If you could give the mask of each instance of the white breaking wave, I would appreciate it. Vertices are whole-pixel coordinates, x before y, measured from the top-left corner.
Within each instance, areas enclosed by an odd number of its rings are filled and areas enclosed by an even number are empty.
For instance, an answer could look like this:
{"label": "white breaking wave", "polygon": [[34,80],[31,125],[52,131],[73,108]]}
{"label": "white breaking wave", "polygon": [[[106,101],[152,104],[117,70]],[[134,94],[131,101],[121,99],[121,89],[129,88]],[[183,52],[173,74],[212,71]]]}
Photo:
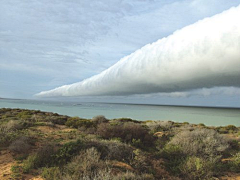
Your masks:
{"label": "white breaking wave", "polygon": [[147,45],[129,55],[124,57],[120,61],[101,73],[77,83],[62,86],[52,90],[40,92],[37,96],[72,96],[95,95],[122,95],[139,94],[163,92],[164,93],[186,91],[201,88],[208,88],[222,86],[240,87],[240,6],[230,9],[212,17],[204,19],[175,32],[171,35],[156,42]]}

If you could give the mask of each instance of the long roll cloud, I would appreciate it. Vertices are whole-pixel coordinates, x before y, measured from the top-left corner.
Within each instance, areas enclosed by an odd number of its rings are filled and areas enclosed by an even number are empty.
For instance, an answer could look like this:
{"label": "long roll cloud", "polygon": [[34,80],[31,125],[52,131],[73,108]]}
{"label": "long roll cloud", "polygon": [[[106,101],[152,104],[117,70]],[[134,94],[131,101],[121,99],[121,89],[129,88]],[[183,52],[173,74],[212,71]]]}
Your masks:
{"label": "long roll cloud", "polygon": [[167,93],[169,92],[184,91],[201,88],[208,88],[222,86],[229,86],[240,87],[240,6],[230,9],[212,17],[204,19],[175,32],[169,36],[151,44],[148,44],[135,52],[123,58],[118,62],[106,70],[99,74],[77,83],[62,86],[49,91],[40,92],[38,96],[72,96],[95,95],[121,95],[140,94],[162,92]]}

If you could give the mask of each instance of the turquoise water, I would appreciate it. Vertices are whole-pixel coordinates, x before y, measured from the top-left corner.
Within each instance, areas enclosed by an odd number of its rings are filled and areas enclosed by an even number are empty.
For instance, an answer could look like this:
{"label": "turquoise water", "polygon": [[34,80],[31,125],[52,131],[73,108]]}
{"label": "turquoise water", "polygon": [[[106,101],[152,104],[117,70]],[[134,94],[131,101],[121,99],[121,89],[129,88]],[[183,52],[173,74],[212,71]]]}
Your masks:
{"label": "turquoise water", "polygon": [[4,99],[0,99],[0,108],[19,108],[39,110],[60,113],[58,114],[73,116],[78,116],[84,118],[91,118],[97,115],[103,115],[108,118],[111,119],[115,118],[126,117],[138,120],[169,120],[177,122],[186,122],[198,124],[199,123],[204,123],[205,125],[216,126],[222,126],[231,124],[236,126],[240,126],[240,108],[220,108],[198,107],[167,106],[147,105],[121,104],[99,103],[86,103],[64,102],[39,101],[33,100],[20,100]]}

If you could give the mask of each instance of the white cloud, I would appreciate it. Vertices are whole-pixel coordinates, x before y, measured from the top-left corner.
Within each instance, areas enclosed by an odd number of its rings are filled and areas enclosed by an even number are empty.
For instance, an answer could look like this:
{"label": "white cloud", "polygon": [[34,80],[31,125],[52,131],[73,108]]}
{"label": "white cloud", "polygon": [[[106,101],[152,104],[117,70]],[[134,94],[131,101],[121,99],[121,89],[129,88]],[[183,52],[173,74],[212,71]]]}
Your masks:
{"label": "white cloud", "polygon": [[193,96],[206,97],[219,95],[234,96],[239,96],[240,94],[240,88],[234,87],[214,87],[212,88],[202,88],[194,90],[182,92],[178,92],[162,93],[153,94],[153,96],[163,96],[176,98],[187,97]]}
{"label": "white cloud", "polygon": [[240,5],[222,13],[193,24],[175,32],[166,38],[163,38],[154,43],[147,45],[122,59],[108,69],[97,75],[78,83],[62,86],[52,90],[39,93],[40,96],[71,96],[94,95],[123,95],[147,93],[165,92],[174,92],[183,91],[201,88],[208,88],[220,86],[240,86],[240,23],[239,19],[240,15]]}

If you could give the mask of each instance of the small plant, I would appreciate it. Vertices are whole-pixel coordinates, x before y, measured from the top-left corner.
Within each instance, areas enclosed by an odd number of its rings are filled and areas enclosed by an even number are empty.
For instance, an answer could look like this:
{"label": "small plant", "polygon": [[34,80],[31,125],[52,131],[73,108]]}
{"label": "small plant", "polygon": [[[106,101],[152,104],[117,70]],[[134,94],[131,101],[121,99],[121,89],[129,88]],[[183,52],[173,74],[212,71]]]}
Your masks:
{"label": "small plant", "polygon": [[61,171],[59,167],[53,167],[47,168],[45,167],[41,169],[41,176],[45,178],[47,180],[57,180],[62,179],[62,175]]}
{"label": "small plant", "polygon": [[16,180],[22,179],[22,167],[18,165],[13,165],[11,168],[11,179]]}

